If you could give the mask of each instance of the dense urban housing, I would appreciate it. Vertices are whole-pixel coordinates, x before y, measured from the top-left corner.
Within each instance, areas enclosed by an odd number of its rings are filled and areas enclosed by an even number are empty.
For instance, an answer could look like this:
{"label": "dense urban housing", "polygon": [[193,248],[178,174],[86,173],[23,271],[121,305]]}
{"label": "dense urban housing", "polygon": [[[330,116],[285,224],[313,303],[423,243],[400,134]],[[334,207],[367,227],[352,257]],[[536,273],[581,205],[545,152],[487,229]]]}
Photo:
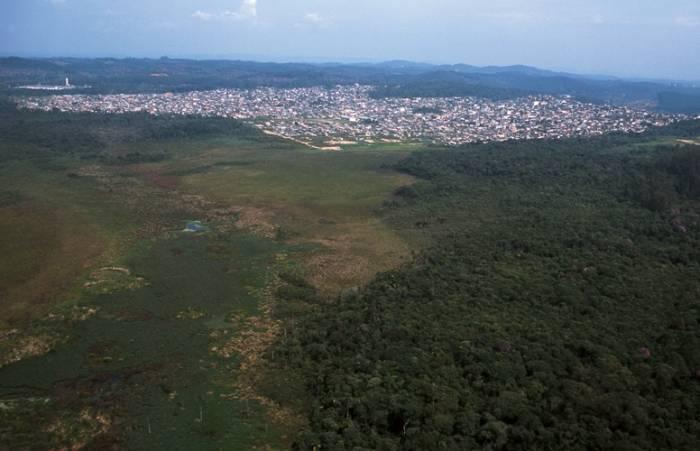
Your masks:
{"label": "dense urban housing", "polygon": [[220,90],[156,94],[70,95],[24,98],[17,101],[22,108],[47,111],[117,113],[146,112],[155,115],[186,115],[233,118],[252,122],[268,133],[331,149],[337,149],[339,145],[383,141],[423,141],[451,145],[478,142],[592,136],[613,132],[640,133],[652,127],[665,126],[686,116],[663,114],[626,106],[585,103],[568,96],[530,96],[500,101],[471,97],[424,98],[373,98],[371,86],[355,85],[350,86],[299,88],[294,89],[262,88],[247,90]]}

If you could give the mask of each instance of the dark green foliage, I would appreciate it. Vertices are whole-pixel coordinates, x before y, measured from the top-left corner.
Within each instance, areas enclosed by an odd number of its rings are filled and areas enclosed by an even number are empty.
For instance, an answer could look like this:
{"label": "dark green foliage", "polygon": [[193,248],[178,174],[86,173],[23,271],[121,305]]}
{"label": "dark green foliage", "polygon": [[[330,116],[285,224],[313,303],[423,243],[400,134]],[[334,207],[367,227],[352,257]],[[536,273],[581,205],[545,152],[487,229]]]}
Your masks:
{"label": "dark green foliage", "polygon": [[689,114],[696,114],[700,113],[700,95],[693,95],[670,92],[661,92],[659,96],[658,104],[660,109],[671,112]]}
{"label": "dark green foliage", "polygon": [[128,164],[145,163],[149,163],[161,161],[165,160],[169,157],[167,154],[163,153],[146,154],[136,151],[138,152],[130,152],[123,156],[118,156],[116,160],[121,163]]}
{"label": "dark green foliage", "polygon": [[642,169],[633,182],[631,186],[631,194],[641,205],[653,211],[662,212],[668,210],[675,202],[677,198],[677,194],[673,184],[673,180],[668,173],[655,167],[647,167]]}
{"label": "dark green foliage", "polygon": [[661,136],[665,135],[672,136],[679,138],[697,138],[700,134],[700,120],[688,120],[686,121],[680,121],[663,128],[651,129],[645,134],[648,136]]}
{"label": "dark green foliage", "polygon": [[660,110],[677,113],[694,113],[698,112],[697,99],[699,95],[697,88],[685,87],[673,87],[659,83],[633,82],[612,79],[608,80],[601,80],[563,74],[531,72],[517,68],[495,72],[476,72],[461,70],[457,67],[445,67],[446,70],[428,71],[417,74],[407,74],[397,79],[391,79],[389,84],[380,86],[373,94],[377,97],[437,97],[470,96],[490,98],[496,100],[517,98],[526,95],[570,95],[582,101],[595,103],[610,102],[620,104],[635,102],[644,102],[650,105],[656,104]]}
{"label": "dark green foliage", "polygon": [[415,199],[419,197],[419,193],[414,186],[404,186],[397,189],[394,194],[402,198],[407,199]]}
{"label": "dark green foliage", "polygon": [[[492,450],[569,449],[698,449],[700,445],[700,230],[697,219],[700,203],[683,192],[693,192],[697,150],[645,145],[654,137],[611,136],[597,139],[479,145],[417,153],[400,163],[400,169],[423,178],[385,214],[396,227],[425,235],[435,243],[402,269],[382,274],[360,292],[325,303],[308,303],[306,313],[285,320],[294,326],[273,350],[277,364],[302,376],[314,401],[309,407],[310,428],[298,438],[298,449],[488,449]],[[670,209],[652,212],[640,205],[630,189],[637,177],[651,167],[668,177],[675,196]]]}
{"label": "dark green foliage", "polygon": [[670,148],[659,145],[655,152],[660,155],[654,162],[642,168],[633,183],[632,192],[634,197],[644,206],[652,210],[661,212],[674,208],[680,207],[684,200],[700,200],[700,146],[690,146]]}
{"label": "dark green foliage", "polygon": [[673,153],[666,164],[666,170],[676,177],[676,187],[679,193],[688,197],[695,199],[700,198],[700,146],[695,145],[688,149],[684,149]]}
{"label": "dark green foliage", "polygon": [[0,208],[12,206],[16,205],[20,203],[24,200],[24,196],[20,192],[12,190],[14,191],[0,191]]}
{"label": "dark green foliage", "polygon": [[438,115],[443,113],[443,110],[440,109],[435,107],[417,107],[419,108],[414,108],[413,111],[416,114],[434,114]]}
{"label": "dark green foliage", "polygon": [[169,156],[161,150],[154,153],[133,152],[119,156],[106,155],[105,151],[116,146],[135,143],[145,144],[163,141],[222,136],[234,136],[257,140],[266,139],[255,129],[235,120],[181,116],[153,116],[143,113],[112,115],[107,114],[18,111],[12,102],[0,96],[0,161],[12,159],[50,159],[60,156],[72,156],[88,159],[99,157],[115,163],[132,163],[161,161]]}
{"label": "dark green foliage", "polygon": [[493,86],[483,83],[479,80],[473,80],[465,75],[453,72],[439,72],[435,73],[423,74],[417,77],[406,79],[394,84],[378,87],[372,94],[376,98],[389,97],[412,98],[417,97],[482,97],[497,100],[510,99],[525,96],[536,92],[505,87]]}
{"label": "dark green foliage", "polygon": [[201,61],[164,58],[158,60],[129,58],[123,59],[106,58],[92,59],[64,58],[40,59],[0,58],[0,81],[4,84],[23,84],[32,83],[61,84],[67,75],[75,86],[91,85],[91,88],[77,91],[83,93],[166,92],[179,92],[225,88],[249,89],[261,86],[273,86],[283,88],[310,86],[332,86],[341,84],[385,82],[389,76],[386,71],[371,67],[350,65],[324,65],[289,63],[283,64],[219,60]]}
{"label": "dark green foliage", "polygon": [[290,301],[299,301],[314,302],[317,300],[315,288],[299,276],[291,273],[280,273],[280,278],[283,283],[277,290],[277,298]]}

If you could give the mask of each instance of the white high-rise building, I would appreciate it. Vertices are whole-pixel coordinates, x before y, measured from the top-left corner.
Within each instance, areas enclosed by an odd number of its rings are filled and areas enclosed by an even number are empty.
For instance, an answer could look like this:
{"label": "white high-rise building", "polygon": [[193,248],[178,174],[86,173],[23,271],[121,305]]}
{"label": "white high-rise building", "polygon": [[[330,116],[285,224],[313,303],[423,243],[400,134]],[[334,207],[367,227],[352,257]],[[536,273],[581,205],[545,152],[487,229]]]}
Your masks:
{"label": "white high-rise building", "polygon": [[65,87],[67,87],[67,88],[71,86],[69,80],[68,76],[67,78],[66,76],[65,83]]}

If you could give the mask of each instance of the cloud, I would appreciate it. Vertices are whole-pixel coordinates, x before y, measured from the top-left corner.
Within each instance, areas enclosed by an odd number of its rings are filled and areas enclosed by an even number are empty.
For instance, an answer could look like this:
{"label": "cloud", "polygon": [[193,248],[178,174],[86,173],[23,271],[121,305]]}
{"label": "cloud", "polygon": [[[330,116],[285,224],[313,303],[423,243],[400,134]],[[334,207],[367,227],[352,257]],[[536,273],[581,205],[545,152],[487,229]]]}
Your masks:
{"label": "cloud", "polygon": [[238,14],[244,17],[257,17],[257,0],[244,0],[239,10]]}
{"label": "cloud", "polygon": [[192,17],[193,17],[200,20],[207,21],[213,20],[215,17],[215,15],[210,13],[204,12],[200,10],[196,10],[192,15]]}
{"label": "cloud", "polygon": [[473,14],[473,17],[499,25],[516,26],[520,25],[527,26],[538,25],[561,26],[579,26],[593,25],[597,26],[630,25],[642,25],[646,22],[642,18],[630,17],[626,16],[606,14],[600,12],[584,13],[564,13],[556,11],[523,11],[511,10],[509,11],[477,12]]}
{"label": "cloud", "polygon": [[306,14],[303,19],[305,23],[319,27],[325,28],[331,25],[331,20],[315,12],[310,12]]}
{"label": "cloud", "polygon": [[687,27],[700,27],[700,17],[690,16],[680,16],[675,18],[675,22],[678,26]]}
{"label": "cloud", "polygon": [[192,15],[193,18],[205,21],[255,21],[258,15],[257,10],[257,0],[243,0],[239,8],[235,11],[227,10],[217,13],[213,13],[200,10],[195,11]]}
{"label": "cloud", "polygon": [[334,23],[330,18],[323,16],[318,13],[314,12],[309,12],[304,15],[299,22],[295,23],[293,27],[301,29],[308,28],[328,28]]}

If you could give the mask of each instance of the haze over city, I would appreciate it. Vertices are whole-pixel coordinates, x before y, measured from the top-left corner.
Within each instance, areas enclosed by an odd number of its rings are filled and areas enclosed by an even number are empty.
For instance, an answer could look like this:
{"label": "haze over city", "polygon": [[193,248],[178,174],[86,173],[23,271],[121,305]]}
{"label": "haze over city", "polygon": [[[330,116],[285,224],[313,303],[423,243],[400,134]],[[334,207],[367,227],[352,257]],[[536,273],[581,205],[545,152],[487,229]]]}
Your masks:
{"label": "haze over city", "polygon": [[437,63],[465,63],[479,65],[525,64],[551,69],[592,74],[608,74],[628,77],[700,80],[696,57],[700,52],[700,4],[694,0],[654,1],[650,0],[592,1],[428,0],[301,0],[292,2],[281,0],[155,0],[151,1],[69,0],[7,0],[0,3],[0,54],[26,56],[79,56],[233,58],[278,61],[375,61],[399,59]]}

